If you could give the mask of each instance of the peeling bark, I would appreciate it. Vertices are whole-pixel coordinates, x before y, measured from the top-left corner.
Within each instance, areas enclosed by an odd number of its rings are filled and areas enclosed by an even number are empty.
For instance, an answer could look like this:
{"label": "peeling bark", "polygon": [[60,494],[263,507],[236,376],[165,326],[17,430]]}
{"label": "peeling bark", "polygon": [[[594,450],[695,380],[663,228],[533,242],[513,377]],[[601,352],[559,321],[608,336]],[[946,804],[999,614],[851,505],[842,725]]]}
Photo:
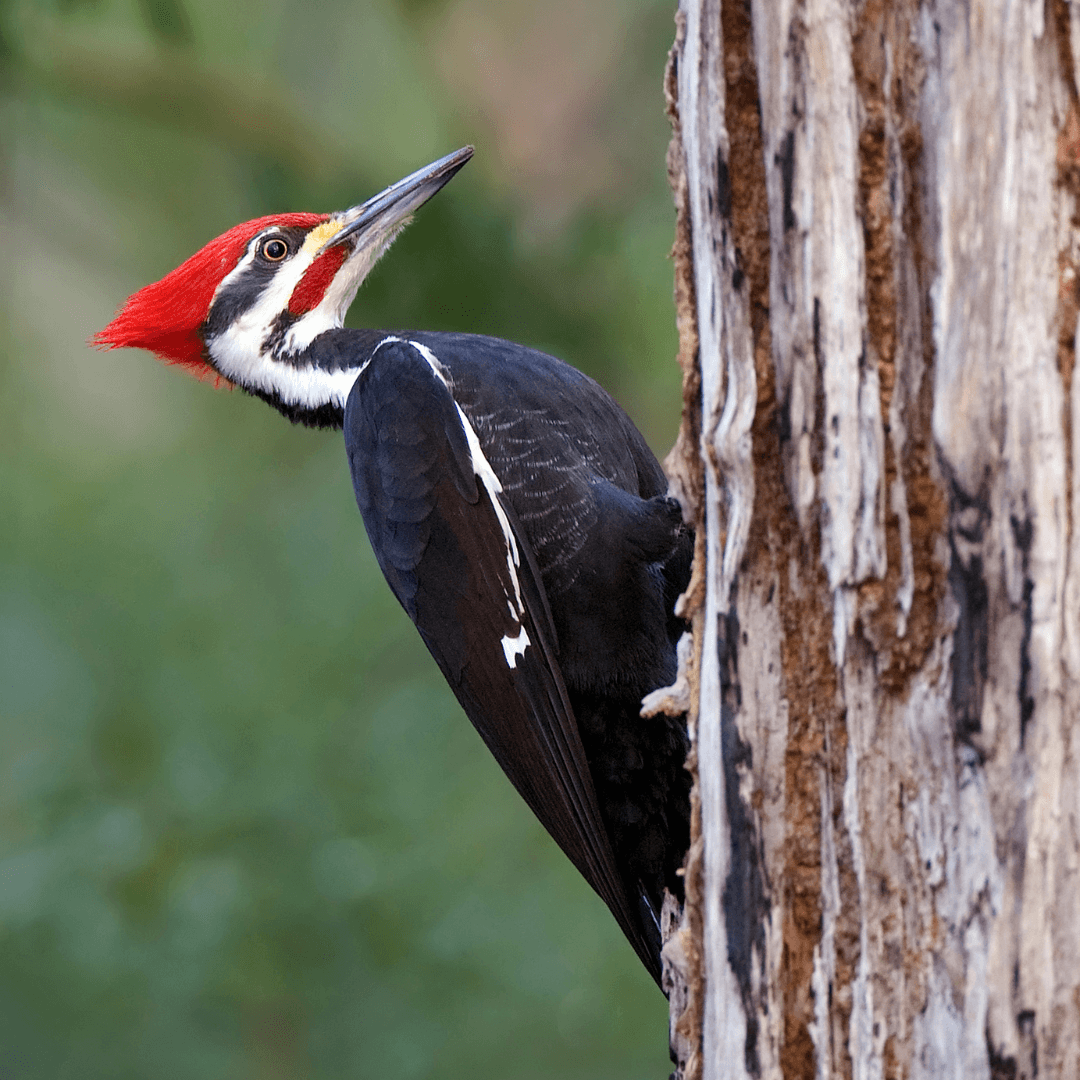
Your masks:
{"label": "peeling bark", "polygon": [[676,297],[685,392],[683,429],[666,465],[700,540],[692,585],[682,602],[694,630],[687,666],[696,799],[685,911],[664,952],[673,986],[673,1043],[683,1077],[1080,1077],[1080,467],[1080,379],[1073,378],[1080,317],[1080,112],[1077,83],[1080,3],[960,5],[936,0],[681,0],[666,89],[674,133],[668,163],[677,208]]}

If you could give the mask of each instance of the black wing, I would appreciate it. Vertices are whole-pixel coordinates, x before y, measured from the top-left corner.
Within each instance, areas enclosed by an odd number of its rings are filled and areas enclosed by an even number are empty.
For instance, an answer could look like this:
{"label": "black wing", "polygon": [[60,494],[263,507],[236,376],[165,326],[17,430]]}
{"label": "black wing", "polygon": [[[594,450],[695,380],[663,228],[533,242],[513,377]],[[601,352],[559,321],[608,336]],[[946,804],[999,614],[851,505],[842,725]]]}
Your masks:
{"label": "black wing", "polygon": [[633,913],[601,816],[578,728],[557,661],[550,611],[533,556],[465,417],[455,403],[435,357],[424,347],[392,339],[377,347],[351,390],[345,413],[344,432],[356,496],[373,549],[390,586],[412,620],[474,726],[529,807],[608,906],[654,978],[659,978],[658,960]]}

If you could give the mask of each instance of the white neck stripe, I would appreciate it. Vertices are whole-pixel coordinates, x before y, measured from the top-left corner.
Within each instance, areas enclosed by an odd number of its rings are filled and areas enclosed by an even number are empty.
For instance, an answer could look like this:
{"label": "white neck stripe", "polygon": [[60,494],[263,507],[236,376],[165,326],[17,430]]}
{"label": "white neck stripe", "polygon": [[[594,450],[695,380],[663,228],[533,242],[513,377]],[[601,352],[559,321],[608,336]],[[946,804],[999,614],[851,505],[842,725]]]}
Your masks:
{"label": "white neck stripe", "polygon": [[[508,570],[513,587],[514,597],[506,596],[510,615],[517,623],[519,632],[516,636],[504,635],[500,643],[507,665],[512,669],[516,667],[517,660],[531,643],[523,622],[525,610],[521,594],[519,578],[520,556],[517,541],[501,500],[502,485],[483,452],[474,428],[459,405],[454,403],[468,443],[474,473],[486,489],[504,537]],[[449,390],[449,382],[446,369],[428,347],[415,340],[408,342],[427,362],[436,376]]]}
{"label": "white neck stripe", "polygon": [[[305,246],[291,259],[282,265],[256,303],[238,317],[225,331],[207,342],[212,364],[229,380],[253,392],[275,395],[286,405],[314,410],[331,404],[342,409],[361,367],[329,371],[310,364],[300,366],[279,358],[269,344],[270,329],[279,313],[285,311],[294,289],[313,262],[316,249]],[[362,251],[352,253],[330,283],[320,303],[291,324],[276,352],[285,357],[304,352],[321,333],[342,327],[345,314],[360,284],[380,252]],[[254,261],[258,246],[273,227],[253,237],[243,258],[219,285],[214,297],[248,271]]]}

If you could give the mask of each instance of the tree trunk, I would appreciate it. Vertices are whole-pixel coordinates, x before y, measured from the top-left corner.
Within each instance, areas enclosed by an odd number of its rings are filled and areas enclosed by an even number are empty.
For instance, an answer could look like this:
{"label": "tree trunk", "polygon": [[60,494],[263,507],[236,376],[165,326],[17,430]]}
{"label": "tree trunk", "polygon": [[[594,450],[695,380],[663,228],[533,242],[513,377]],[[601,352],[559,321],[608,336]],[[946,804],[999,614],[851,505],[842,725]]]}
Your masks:
{"label": "tree trunk", "polygon": [[673,1006],[673,1041],[686,1077],[1080,1077],[1080,467],[1073,432],[1080,432],[1080,379],[1072,379],[1078,314],[1080,127],[1076,82],[1080,5],[1074,0],[971,3],[816,0],[682,0],[666,87],[675,132],[668,162],[678,210],[675,284],[687,408],[668,471],[700,534],[694,579],[683,602],[694,627],[689,674],[696,797],[685,914],[665,949]]}

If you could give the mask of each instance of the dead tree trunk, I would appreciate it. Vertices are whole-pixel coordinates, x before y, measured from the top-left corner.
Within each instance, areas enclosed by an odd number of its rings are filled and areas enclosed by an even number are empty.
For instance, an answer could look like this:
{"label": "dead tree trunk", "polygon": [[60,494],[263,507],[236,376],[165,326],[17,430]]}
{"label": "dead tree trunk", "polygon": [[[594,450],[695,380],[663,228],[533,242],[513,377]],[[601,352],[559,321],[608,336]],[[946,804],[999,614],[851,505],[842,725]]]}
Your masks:
{"label": "dead tree trunk", "polygon": [[697,804],[683,924],[665,949],[673,983],[673,1037],[687,1077],[1080,1078],[1080,434],[1080,380],[1073,377],[1078,313],[1080,154],[1080,5],[1077,1],[681,0],[666,89],[675,132],[668,164],[677,201],[676,288],[687,409],[668,470],[699,527],[698,566],[684,603],[695,628],[690,674]]}

